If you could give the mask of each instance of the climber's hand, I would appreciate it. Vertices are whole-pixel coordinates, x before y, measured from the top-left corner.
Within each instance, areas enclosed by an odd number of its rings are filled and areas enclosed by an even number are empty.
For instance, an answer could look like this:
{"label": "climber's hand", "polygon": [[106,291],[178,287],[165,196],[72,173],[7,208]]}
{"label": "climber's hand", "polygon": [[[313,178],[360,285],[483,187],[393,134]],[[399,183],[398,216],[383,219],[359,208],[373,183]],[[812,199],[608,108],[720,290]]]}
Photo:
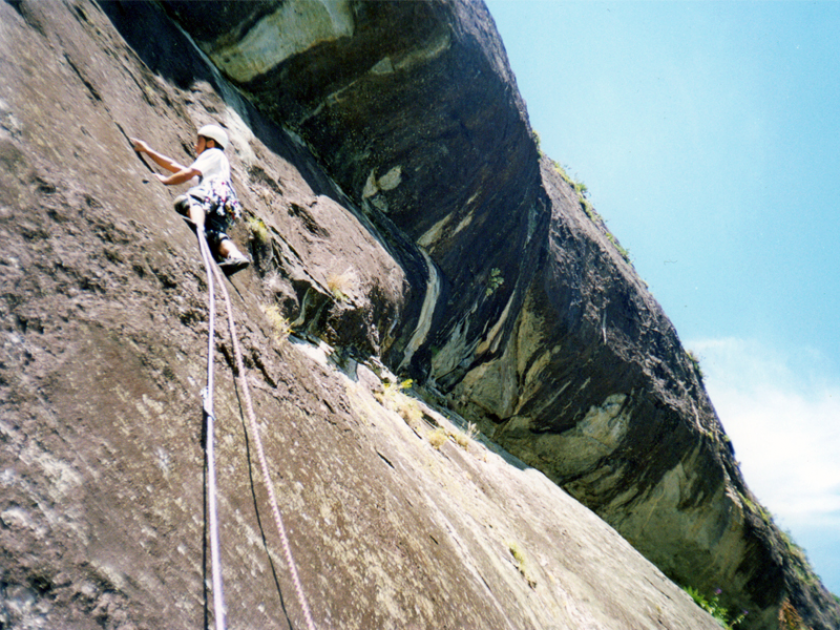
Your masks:
{"label": "climber's hand", "polygon": [[139,153],[149,153],[150,149],[149,145],[145,142],[141,140],[134,138],[130,138],[131,142],[133,143],[133,149]]}

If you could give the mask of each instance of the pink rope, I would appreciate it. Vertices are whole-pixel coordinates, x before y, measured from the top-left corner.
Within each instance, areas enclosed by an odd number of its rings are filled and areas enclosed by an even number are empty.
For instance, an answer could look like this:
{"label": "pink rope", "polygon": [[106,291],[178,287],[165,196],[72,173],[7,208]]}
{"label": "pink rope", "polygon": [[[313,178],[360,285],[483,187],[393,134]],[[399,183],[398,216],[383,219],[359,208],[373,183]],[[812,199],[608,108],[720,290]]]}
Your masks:
{"label": "pink rope", "polygon": [[251,430],[253,434],[260,467],[265,485],[268,492],[271,509],[277,530],[280,537],[284,556],[290,572],[297,597],[305,617],[307,630],[315,630],[310,610],[304,594],[295,563],[293,558],[289,541],[278,505],[257,423],[249,390],[240,347],[236,333],[232,307],[229,294],[219,272],[218,268],[214,268],[214,274],[219,285],[226,304],[230,331],[240,383]]}

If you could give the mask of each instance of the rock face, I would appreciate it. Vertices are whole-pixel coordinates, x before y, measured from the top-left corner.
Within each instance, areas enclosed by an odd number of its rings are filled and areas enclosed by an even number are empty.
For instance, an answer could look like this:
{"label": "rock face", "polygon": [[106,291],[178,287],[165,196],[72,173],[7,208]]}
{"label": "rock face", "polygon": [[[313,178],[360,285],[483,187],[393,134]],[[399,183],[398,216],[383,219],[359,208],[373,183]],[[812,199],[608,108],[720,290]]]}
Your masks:
{"label": "rock face", "polygon": [[[409,368],[414,375],[428,375],[432,353],[447,372],[440,383],[448,387],[464,376],[464,361],[473,362],[488,329],[504,318],[499,340],[508,336],[541,253],[550,213],[541,189],[538,153],[530,135],[524,106],[489,15],[480,3],[438,2],[325,2],[281,3],[272,9],[260,4],[241,16],[220,12],[214,20],[201,2],[170,2],[165,5],[205,52],[260,110],[304,138],[337,183],[383,232],[393,226],[428,253],[437,268],[441,286],[427,333],[412,355],[400,342],[382,356],[390,363]],[[489,288],[502,279],[502,285],[488,297]],[[290,31],[294,41],[284,44]],[[232,33],[244,33],[234,41]]]}
{"label": "rock face", "polygon": [[[0,256],[2,351],[0,358],[0,554],[0,628],[192,627],[209,619],[200,401],[207,333],[206,281],[192,235],[170,208],[172,198],[128,147],[130,134],[188,163],[195,127],[221,121],[231,133],[234,182],[251,219],[233,234],[256,263],[231,282],[246,371],[302,581],[318,628],[714,628],[718,625],[664,576],[708,593],[720,586],[725,606],[750,610],[745,627],[776,628],[780,609],[796,610],[810,628],[838,628],[838,606],[768,519],[742,480],[722,428],[677,334],[595,215],[590,218],[574,190],[538,151],[502,47],[485,7],[473,2],[80,2],[0,2]],[[219,376],[216,406],[224,571],[230,625],[304,627],[253,458],[254,439],[242,419],[242,388]],[[423,382],[427,403],[407,397],[388,381],[385,366]],[[217,344],[219,374],[234,372],[231,340],[223,335]],[[462,417],[475,422],[492,441],[464,439]],[[558,484],[614,527],[662,573]],[[277,331],[279,313],[295,331],[295,341]]]}

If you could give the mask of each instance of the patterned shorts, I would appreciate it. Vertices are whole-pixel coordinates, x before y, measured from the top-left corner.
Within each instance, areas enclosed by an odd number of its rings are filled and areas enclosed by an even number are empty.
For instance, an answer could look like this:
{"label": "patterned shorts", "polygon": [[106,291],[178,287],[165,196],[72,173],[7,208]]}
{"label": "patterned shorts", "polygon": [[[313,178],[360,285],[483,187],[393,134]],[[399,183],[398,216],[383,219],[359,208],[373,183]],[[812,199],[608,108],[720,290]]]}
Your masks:
{"label": "patterned shorts", "polygon": [[205,232],[208,243],[215,249],[223,240],[231,238],[224,232],[229,229],[232,221],[229,215],[211,210],[205,207],[204,202],[188,194],[178,195],[174,202],[175,211],[185,217],[189,218],[189,208],[194,205],[199,207],[204,211],[205,217]]}

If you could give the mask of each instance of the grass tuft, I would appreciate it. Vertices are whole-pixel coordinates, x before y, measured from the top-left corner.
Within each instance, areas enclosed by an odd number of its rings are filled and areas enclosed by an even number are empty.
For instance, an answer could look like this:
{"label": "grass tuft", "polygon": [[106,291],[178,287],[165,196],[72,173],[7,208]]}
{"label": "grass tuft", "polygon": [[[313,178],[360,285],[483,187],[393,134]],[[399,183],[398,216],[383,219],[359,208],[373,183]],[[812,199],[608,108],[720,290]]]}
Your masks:
{"label": "grass tuft", "polygon": [[333,273],[328,276],[327,281],[327,287],[335,299],[339,302],[347,302],[350,300],[349,295],[352,292],[356,282],[356,275],[351,271],[346,271],[340,274]]}
{"label": "grass tuft", "polygon": [[703,382],[705,378],[705,375],[702,369],[699,358],[696,353],[690,350],[686,350],[686,355],[692,365],[694,371],[699,381]]}
{"label": "grass tuft", "polygon": [[443,445],[448,440],[449,436],[443,427],[439,427],[426,433],[426,437],[429,442],[434,448],[439,450]]}
{"label": "grass tuft", "polygon": [[247,219],[247,224],[252,239],[263,246],[269,243],[270,235],[267,226],[262,220],[257,217],[251,217]]}
{"label": "grass tuft", "polygon": [[526,580],[528,584],[531,588],[535,588],[537,584],[536,581],[530,573],[526,556],[521,547],[515,542],[512,541],[507,543],[508,549],[514,559],[516,567],[520,573]]}
{"label": "grass tuft", "polygon": [[261,309],[272,328],[273,336],[276,341],[283,341],[291,334],[292,330],[289,320],[281,314],[279,308],[275,305],[269,306],[262,306]]}
{"label": "grass tuft", "polygon": [[475,423],[470,422],[466,431],[455,430],[449,433],[449,436],[460,446],[466,450],[469,446],[470,443],[478,433],[478,430]]}
{"label": "grass tuft", "polygon": [[385,408],[395,412],[417,433],[420,434],[424,415],[417,400],[403,393],[403,390],[411,388],[412,380],[406,380],[399,384],[391,383],[383,383],[383,388],[381,393],[376,394],[377,399],[382,403]]}

